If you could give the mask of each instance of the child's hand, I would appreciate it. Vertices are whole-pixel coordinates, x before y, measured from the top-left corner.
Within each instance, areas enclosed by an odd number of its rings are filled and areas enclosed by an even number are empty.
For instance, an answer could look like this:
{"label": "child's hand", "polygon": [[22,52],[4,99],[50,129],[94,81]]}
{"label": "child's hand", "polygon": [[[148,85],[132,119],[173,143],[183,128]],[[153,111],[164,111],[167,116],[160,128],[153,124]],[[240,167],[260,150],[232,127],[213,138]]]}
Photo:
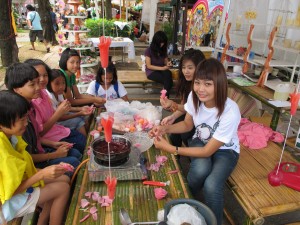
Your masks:
{"label": "child's hand", "polygon": [[172,115],[166,117],[161,121],[161,125],[170,125],[174,123],[175,119],[176,118]]}
{"label": "child's hand", "polygon": [[70,144],[68,143],[69,144],[64,144],[62,145],[55,151],[57,158],[66,157],[70,148]]}
{"label": "child's hand", "polygon": [[99,97],[95,97],[95,103],[94,101],[95,105],[103,105],[106,101],[106,99],[104,98]]}
{"label": "child's hand", "polygon": [[67,142],[61,141],[63,142],[53,142],[53,148],[58,149],[61,145],[68,144],[68,142]]}
{"label": "child's hand", "polygon": [[45,167],[45,168],[39,171],[39,172],[43,174],[42,175],[43,179],[54,179],[62,175],[66,172],[66,169],[60,165],[53,165],[51,166]]}
{"label": "child's hand", "polygon": [[70,164],[61,162],[62,163],[58,164],[64,168],[66,172],[74,172],[74,167],[71,165]]}
{"label": "child's hand", "polygon": [[61,116],[70,111],[71,107],[71,106],[70,102],[66,99],[60,103],[56,110],[56,113],[59,113]]}
{"label": "child's hand", "polygon": [[83,106],[82,108],[81,106],[81,111],[80,112],[82,116],[92,115],[90,114],[92,114],[94,110],[94,106],[89,107],[91,106]]}

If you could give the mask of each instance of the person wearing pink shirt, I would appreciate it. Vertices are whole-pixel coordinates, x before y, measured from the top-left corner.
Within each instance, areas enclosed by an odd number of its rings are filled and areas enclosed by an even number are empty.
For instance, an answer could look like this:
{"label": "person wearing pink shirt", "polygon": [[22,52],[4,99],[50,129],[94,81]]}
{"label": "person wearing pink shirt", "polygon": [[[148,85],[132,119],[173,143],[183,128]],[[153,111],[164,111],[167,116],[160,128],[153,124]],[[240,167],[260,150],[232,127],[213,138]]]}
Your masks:
{"label": "person wearing pink shirt", "polygon": [[32,65],[36,69],[39,74],[39,84],[41,89],[40,92],[40,97],[32,100],[33,107],[35,108],[36,114],[36,120],[39,125],[38,130],[41,137],[48,140],[56,142],[60,141],[64,141],[69,143],[74,144],[73,147],[83,153],[86,143],[86,138],[81,133],[76,130],[71,130],[68,128],[61,125],[57,124],[57,122],[64,114],[70,110],[71,106],[70,102],[66,100],[60,104],[55,112],[52,106],[51,101],[46,91],[46,87],[48,83],[48,76],[51,72],[51,70],[42,60],[36,59],[29,59],[24,62]]}

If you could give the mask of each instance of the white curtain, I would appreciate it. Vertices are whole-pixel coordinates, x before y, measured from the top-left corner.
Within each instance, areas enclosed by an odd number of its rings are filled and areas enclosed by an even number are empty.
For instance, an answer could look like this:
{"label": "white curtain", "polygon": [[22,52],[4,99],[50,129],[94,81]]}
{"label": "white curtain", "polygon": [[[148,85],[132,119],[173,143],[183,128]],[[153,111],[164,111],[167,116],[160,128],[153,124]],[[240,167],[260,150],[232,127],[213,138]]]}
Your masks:
{"label": "white curtain", "polygon": [[155,23],[156,19],[157,7],[158,0],[146,0],[148,1],[143,1],[143,5],[142,16],[141,21],[145,23],[150,25],[150,28],[149,33],[150,31],[149,38],[150,43],[154,34]]}

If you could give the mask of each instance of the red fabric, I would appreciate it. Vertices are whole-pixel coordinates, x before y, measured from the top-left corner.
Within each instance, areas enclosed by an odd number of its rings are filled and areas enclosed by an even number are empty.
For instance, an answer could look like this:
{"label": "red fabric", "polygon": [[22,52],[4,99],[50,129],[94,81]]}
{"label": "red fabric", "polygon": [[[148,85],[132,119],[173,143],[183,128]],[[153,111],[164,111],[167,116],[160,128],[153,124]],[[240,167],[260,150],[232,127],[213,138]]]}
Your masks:
{"label": "red fabric", "polygon": [[238,128],[238,136],[241,143],[245,146],[251,149],[260,149],[266,147],[269,140],[271,141],[278,142],[283,142],[284,138],[283,135],[278,132],[274,131],[270,128],[258,123],[250,122],[248,119],[242,118]]}

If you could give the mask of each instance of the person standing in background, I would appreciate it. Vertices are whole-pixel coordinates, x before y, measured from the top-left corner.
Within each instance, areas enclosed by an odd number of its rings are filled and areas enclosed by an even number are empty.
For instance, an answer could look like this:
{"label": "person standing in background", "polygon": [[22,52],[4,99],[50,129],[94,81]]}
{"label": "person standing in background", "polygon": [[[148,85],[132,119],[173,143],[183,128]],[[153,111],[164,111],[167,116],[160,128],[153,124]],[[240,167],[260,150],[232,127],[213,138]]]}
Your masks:
{"label": "person standing in background", "polygon": [[48,44],[44,38],[43,33],[43,29],[41,25],[41,20],[40,15],[36,12],[34,7],[31,5],[27,5],[26,7],[28,11],[27,16],[27,23],[30,30],[29,36],[32,47],[30,50],[35,50],[34,41],[35,43],[37,36],[39,40],[39,41],[44,43],[47,53],[51,52],[50,51],[50,46],[49,48]]}
{"label": "person standing in background", "polygon": [[57,17],[55,11],[55,10],[53,7],[52,10],[50,12],[52,22],[53,28],[55,32],[56,34],[58,30],[57,20]]}

